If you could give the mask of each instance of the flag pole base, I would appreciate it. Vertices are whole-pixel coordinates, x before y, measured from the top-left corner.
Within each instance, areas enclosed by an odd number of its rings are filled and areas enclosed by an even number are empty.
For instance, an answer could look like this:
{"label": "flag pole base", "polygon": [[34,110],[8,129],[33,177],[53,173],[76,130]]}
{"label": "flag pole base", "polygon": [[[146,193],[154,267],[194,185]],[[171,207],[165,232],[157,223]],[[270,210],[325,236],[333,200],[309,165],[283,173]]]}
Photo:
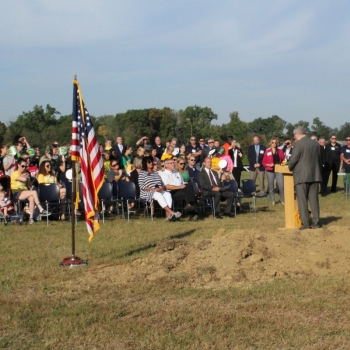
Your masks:
{"label": "flag pole base", "polygon": [[80,258],[76,256],[73,256],[65,258],[58,264],[62,267],[70,267],[68,268],[78,267],[87,266],[88,262],[87,260],[83,260]]}

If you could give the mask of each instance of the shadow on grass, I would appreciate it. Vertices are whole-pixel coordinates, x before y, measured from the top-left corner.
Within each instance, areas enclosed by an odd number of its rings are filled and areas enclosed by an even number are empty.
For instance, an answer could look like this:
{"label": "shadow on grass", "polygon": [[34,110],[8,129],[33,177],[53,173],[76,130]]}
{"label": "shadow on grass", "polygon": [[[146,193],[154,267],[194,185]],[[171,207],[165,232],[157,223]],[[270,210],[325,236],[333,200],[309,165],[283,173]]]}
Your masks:
{"label": "shadow on grass", "polygon": [[[163,241],[165,239],[160,240],[155,243],[151,243],[144,246],[139,247],[128,252],[118,257],[128,257],[148,250],[156,247],[157,246],[159,241]],[[186,231],[185,232],[169,236],[167,239],[180,239],[188,236],[193,234],[195,231],[193,228],[192,230]]]}
{"label": "shadow on grass", "polygon": [[331,223],[334,222],[339,221],[337,220],[343,219],[343,217],[329,216],[328,217],[320,218],[320,222],[322,225],[326,225]]}
{"label": "shadow on grass", "polygon": [[119,257],[131,256],[135,254],[139,253],[143,251],[146,251],[157,246],[157,243],[151,243],[153,244],[148,244],[144,246],[139,247],[135,249],[131,250],[130,251],[126,253]]}
{"label": "shadow on grass", "polygon": [[193,234],[196,231],[194,229],[181,233],[174,235],[172,235],[168,238],[173,239],[178,239],[186,237]]}

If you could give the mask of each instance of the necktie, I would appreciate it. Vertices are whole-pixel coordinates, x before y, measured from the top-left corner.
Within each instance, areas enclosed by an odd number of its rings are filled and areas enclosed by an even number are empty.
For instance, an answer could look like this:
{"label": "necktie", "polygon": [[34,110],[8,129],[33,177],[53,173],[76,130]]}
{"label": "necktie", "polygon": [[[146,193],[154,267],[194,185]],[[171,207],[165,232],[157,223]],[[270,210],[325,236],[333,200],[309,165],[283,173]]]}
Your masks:
{"label": "necktie", "polygon": [[209,172],[209,176],[212,187],[212,188],[216,187],[216,183],[213,175],[210,169]]}
{"label": "necktie", "polygon": [[258,163],[259,153],[259,145],[257,145],[255,146],[256,156],[256,163]]}

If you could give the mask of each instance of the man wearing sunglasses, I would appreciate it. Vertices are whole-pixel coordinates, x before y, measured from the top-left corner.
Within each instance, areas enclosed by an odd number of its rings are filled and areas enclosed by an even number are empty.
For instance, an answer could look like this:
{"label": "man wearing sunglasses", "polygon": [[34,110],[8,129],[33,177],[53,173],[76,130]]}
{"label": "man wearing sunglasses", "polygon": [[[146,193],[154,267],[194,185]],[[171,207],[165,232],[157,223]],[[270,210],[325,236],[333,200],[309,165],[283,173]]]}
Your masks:
{"label": "man wearing sunglasses", "polygon": [[202,148],[197,143],[196,138],[195,136],[191,136],[190,140],[190,144],[186,147],[186,152],[190,154],[196,158],[196,168],[199,172],[200,168],[200,156],[202,152]]}
{"label": "man wearing sunglasses", "polygon": [[171,194],[173,200],[185,200],[186,204],[184,209],[190,216],[190,221],[197,221],[198,219],[196,204],[196,199],[194,194],[193,187],[189,184],[185,184],[182,177],[180,173],[174,170],[175,162],[170,159],[166,159],[164,163],[165,165],[165,170],[162,172],[160,174],[165,187]]}
{"label": "man wearing sunglasses", "polygon": [[190,155],[188,159],[187,169],[189,176],[190,179],[193,179],[198,180],[198,176],[199,172],[196,168],[196,158],[192,155]]}
{"label": "man wearing sunglasses", "polygon": [[341,144],[338,143],[336,135],[332,135],[330,139],[330,141],[326,146],[327,149],[330,155],[330,167],[326,176],[327,184],[330,175],[332,172],[332,179],[331,192],[334,193],[336,192],[336,187],[338,178],[338,174],[340,167],[340,162]]}
{"label": "man wearing sunglasses", "polygon": [[208,146],[204,148],[200,156],[200,164],[202,164],[203,163],[205,158],[209,156],[209,152],[215,148],[214,144],[214,140],[213,138],[209,138],[208,141]]}

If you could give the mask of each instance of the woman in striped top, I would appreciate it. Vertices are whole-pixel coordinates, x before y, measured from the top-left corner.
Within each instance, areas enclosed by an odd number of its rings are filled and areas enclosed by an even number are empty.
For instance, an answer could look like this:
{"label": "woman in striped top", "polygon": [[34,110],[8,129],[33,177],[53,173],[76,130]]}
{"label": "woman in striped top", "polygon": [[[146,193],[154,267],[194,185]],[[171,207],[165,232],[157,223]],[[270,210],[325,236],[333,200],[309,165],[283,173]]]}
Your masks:
{"label": "woman in striped top", "polygon": [[181,213],[172,211],[172,198],[169,192],[165,191],[163,183],[158,173],[153,171],[153,163],[154,161],[152,156],[147,156],[142,159],[142,170],[139,174],[138,180],[140,189],[140,198],[151,202],[154,200],[158,201],[159,205],[165,210],[167,216],[167,220],[177,219],[177,218],[181,217]]}

